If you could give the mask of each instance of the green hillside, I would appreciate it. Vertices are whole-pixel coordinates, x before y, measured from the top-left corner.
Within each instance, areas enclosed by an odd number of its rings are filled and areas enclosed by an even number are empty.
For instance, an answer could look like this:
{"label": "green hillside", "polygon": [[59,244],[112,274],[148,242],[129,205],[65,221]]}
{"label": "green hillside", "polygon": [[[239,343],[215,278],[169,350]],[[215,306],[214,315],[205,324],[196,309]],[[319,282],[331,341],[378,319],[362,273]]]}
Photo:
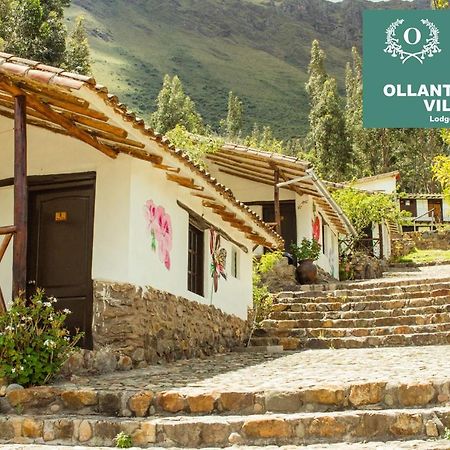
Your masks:
{"label": "green hillside", "polygon": [[[359,43],[361,28],[361,10],[367,7],[377,8],[381,5],[363,0],[346,0],[342,3],[331,3],[325,0],[74,0],[67,17],[72,22],[76,15],[83,14],[86,18],[94,60],[94,75],[129,105],[145,117],[153,110],[155,100],[165,73],[178,74],[205,120],[215,128],[226,113],[227,94],[231,89],[244,100],[246,111],[246,130],[250,130],[255,122],[272,126],[280,137],[286,138],[304,134],[307,125],[308,105],[304,89],[311,40],[318,37],[327,54],[329,71],[338,78],[342,90],[345,64],[348,60],[351,46]],[[388,7],[413,7],[417,4],[395,0],[386,3]]]}

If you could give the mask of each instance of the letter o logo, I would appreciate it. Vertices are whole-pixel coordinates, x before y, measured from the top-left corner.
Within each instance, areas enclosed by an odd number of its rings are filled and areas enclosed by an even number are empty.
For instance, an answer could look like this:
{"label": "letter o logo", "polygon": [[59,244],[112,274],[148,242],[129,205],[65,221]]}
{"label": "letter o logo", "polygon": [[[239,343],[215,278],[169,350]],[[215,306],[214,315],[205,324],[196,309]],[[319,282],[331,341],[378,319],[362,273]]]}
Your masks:
{"label": "letter o logo", "polygon": [[[410,45],[414,45],[418,44],[421,40],[422,39],[422,35],[420,31],[416,28],[408,28],[404,33],[403,37],[404,37],[405,42]],[[415,39],[411,41],[411,33],[415,33]]]}
{"label": "letter o logo", "polygon": [[383,92],[386,97],[393,97],[396,93],[396,89],[394,85],[390,84],[384,86]]}

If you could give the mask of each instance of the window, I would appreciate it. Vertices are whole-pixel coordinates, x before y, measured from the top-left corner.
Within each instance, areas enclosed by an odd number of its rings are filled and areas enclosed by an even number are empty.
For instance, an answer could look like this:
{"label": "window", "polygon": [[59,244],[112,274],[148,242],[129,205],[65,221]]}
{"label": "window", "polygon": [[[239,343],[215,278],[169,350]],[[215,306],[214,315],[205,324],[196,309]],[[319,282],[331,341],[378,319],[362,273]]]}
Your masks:
{"label": "window", "polygon": [[239,254],[237,249],[233,247],[232,249],[231,258],[231,273],[234,278],[239,278]]}
{"label": "window", "polygon": [[193,225],[189,223],[188,253],[188,290],[202,296],[204,295],[204,232]]}

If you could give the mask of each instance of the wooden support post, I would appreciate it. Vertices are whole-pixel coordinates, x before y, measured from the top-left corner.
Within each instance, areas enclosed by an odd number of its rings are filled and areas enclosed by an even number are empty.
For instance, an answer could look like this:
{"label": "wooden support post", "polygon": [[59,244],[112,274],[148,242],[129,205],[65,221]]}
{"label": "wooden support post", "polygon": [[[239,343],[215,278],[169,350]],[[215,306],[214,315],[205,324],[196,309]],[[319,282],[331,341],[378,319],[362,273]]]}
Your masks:
{"label": "wooden support post", "polygon": [[382,223],[379,223],[378,226],[379,239],[380,253],[380,259],[383,259],[384,257],[384,250],[383,231],[383,227]]}
{"label": "wooden support post", "polygon": [[27,146],[26,123],[26,98],[23,94],[15,97],[14,131],[15,135],[14,148],[14,223],[16,231],[13,244],[13,297],[17,296],[22,292],[26,292],[27,260],[27,233],[28,199],[27,176]]}
{"label": "wooden support post", "polygon": [[281,219],[280,198],[280,189],[278,185],[278,184],[280,180],[280,172],[278,168],[276,168],[274,172],[274,207],[276,227],[276,231],[280,236],[281,234]]}

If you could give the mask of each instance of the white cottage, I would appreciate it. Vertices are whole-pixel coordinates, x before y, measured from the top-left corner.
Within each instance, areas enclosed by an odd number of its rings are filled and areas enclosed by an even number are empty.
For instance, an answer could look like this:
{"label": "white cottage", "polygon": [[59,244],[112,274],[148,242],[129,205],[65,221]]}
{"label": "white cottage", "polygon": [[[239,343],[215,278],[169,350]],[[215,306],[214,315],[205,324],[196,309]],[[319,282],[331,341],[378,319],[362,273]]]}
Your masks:
{"label": "white cottage", "polygon": [[[371,252],[376,258],[389,259],[392,253],[392,243],[393,239],[398,239],[400,236],[399,224],[387,220],[382,223],[372,223],[370,227],[365,231],[366,237],[361,240],[361,244]],[[369,176],[354,180],[350,183],[341,183],[325,182],[332,189],[337,189],[349,187],[370,193],[382,193],[392,195],[396,195],[397,191],[397,182],[400,177],[400,171],[391,171],[393,172],[384,173],[373,176]]]}
{"label": "white cottage", "polygon": [[90,78],[64,72],[60,69],[0,53],[0,284],[3,294],[0,298],[0,306],[11,301],[11,292],[26,291],[29,295],[37,288],[44,288],[48,294],[58,298],[58,305],[72,310],[69,326],[85,331],[85,347],[108,345],[130,355],[136,361],[170,358],[208,352],[236,344],[243,336],[247,311],[252,303],[252,249],[256,244],[275,249],[283,246],[282,239],[225,187],[150,129],[103,87]]}
{"label": "white cottage", "polygon": [[399,196],[400,210],[407,211],[411,214],[412,219],[408,220],[408,224],[404,224],[402,228],[404,232],[413,231],[422,231],[433,230],[438,226],[444,225],[450,223],[450,200],[445,198],[443,194],[437,194],[403,193]]}
{"label": "white cottage", "polygon": [[[249,206],[268,223],[272,223],[285,242],[285,250],[289,252],[291,243],[300,244],[302,240],[315,238],[323,248],[317,264],[335,278],[339,278],[339,237],[354,233],[354,229],[340,207],[335,203],[324,184],[317,177],[309,163],[290,156],[266,152],[239,145],[226,144],[218,151],[207,156],[208,169],[218,180],[231,188],[235,195]],[[262,246],[255,251],[262,252]]]}

